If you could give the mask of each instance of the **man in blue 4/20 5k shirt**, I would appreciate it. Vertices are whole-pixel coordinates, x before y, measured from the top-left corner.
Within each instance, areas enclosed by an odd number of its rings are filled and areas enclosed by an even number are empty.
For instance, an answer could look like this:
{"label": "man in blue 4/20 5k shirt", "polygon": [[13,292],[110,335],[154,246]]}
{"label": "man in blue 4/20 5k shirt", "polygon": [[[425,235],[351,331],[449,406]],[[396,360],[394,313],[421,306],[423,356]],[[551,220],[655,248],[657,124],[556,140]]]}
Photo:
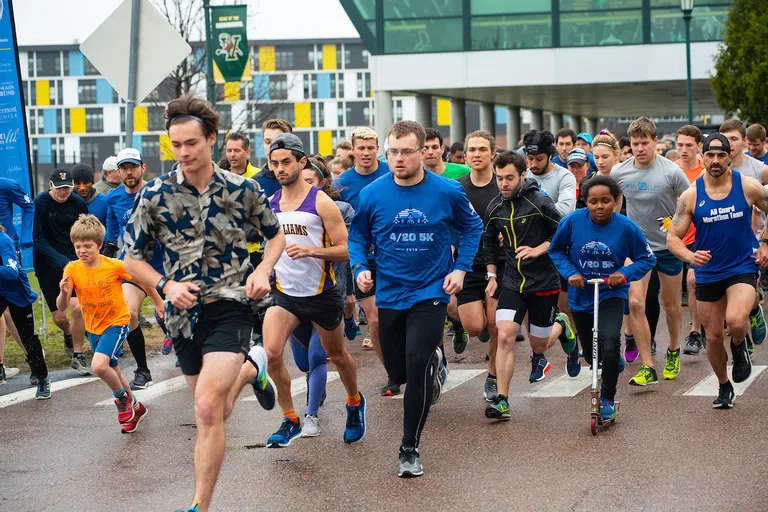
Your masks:
{"label": "man in blue 4/20 5k shirt", "polygon": [[[441,342],[449,295],[461,291],[465,274],[472,269],[473,259],[479,245],[483,224],[460,184],[425,171],[420,163],[426,135],[424,128],[414,121],[400,121],[389,130],[387,158],[391,174],[381,177],[361,191],[348,242],[350,258],[357,286],[363,292],[370,290],[374,284],[368,261],[369,246],[375,245],[374,261],[379,263],[376,279],[376,302],[379,309],[379,333],[382,353],[388,376],[399,384],[408,382],[404,402],[404,433],[400,450],[400,476],[418,476],[423,474],[418,451],[419,440],[430,406],[438,401],[445,373],[440,371],[442,355],[438,346]],[[460,236],[456,263],[450,255],[454,229]]]}

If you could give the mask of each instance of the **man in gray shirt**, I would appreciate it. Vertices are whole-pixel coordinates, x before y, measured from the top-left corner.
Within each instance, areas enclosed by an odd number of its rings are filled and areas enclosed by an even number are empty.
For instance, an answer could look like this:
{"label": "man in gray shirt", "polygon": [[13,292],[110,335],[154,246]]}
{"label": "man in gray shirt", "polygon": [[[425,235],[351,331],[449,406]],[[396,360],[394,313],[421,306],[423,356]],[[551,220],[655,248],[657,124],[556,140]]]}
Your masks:
{"label": "man in gray shirt", "polygon": [[[656,268],[661,284],[661,301],[665,311],[670,338],[663,375],[665,379],[674,379],[680,371],[680,332],[682,325],[682,310],[680,302],[683,263],[668,250],[666,244],[666,233],[663,226],[674,213],[678,197],[691,186],[681,168],[655,152],[655,146],[658,139],[655,124],[648,118],[640,117],[628,127],[628,135],[631,142],[633,157],[612,168],[611,175],[620,184],[627,206],[627,216],[640,227],[657,259]],[[659,382],[652,359],[650,330],[645,311],[645,303],[650,277],[650,273],[640,281],[633,282],[630,286],[629,299],[632,325],[640,354],[642,365],[636,375],[630,379],[630,384],[643,386]]]}
{"label": "man in gray shirt", "polygon": [[561,216],[564,217],[575,209],[577,189],[576,180],[573,174],[563,167],[555,164],[552,159],[556,154],[553,134],[547,131],[541,131],[531,130],[524,135],[523,142],[523,148],[529,172],[527,175],[538,183],[540,190],[551,198]]}

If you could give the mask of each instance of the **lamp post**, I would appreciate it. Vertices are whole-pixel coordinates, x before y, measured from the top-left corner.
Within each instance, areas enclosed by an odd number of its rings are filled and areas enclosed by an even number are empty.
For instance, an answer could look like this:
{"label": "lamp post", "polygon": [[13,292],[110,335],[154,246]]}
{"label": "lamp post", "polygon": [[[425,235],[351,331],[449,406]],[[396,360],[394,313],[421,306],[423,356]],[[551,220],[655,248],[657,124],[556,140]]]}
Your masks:
{"label": "lamp post", "polygon": [[695,0],[681,0],[680,3],[686,30],[686,35],[685,39],[686,47],[687,79],[688,116],[688,120],[689,124],[693,124],[693,97],[692,90],[691,67],[691,38],[690,27]]}

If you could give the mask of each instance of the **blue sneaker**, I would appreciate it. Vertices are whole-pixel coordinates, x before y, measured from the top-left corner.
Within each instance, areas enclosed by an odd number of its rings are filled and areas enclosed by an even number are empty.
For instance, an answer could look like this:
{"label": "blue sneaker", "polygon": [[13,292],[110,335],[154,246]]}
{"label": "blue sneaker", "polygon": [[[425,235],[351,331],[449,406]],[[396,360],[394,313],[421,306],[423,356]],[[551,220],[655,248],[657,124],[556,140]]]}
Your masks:
{"label": "blue sneaker", "polygon": [[344,332],[345,336],[348,340],[353,341],[359,333],[358,326],[354,319],[354,314],[350,319],[344,318]]}
{"label": "blue sneaker", "polygon": [[532,367],[531,373],[529,377],[529,383],[538,382],[544,379],[546,374],[551,368],[551,364],[547,360],[543,354],[537,354],[533,353],[531,357],[531,361]]}
{"label": "blue sneaker", "polygon": [[273,410],[275,403],[275,391],[268,377],[267,369],[268,363],[267,355],[265,349],[259,345],[255,345],[249,352],[247,359],[256,367],[258,371],[257,375],[251,384],[259,404],[266,410]]}
{"label": "blue sneaker", "polygon": [[[199,512],[197,505],[190,507],[186,512]],[[185,512],[183,509],[177,509],[176,512]]]}
{"label": "blue sneaker", "polygon": [[568,375],[573,378],[577,377],[580,374],[581,368],[578,343],[577,342],[572,351],[567,355],[566,370]]}
{"label": "blue sneaker", "polygon": [[757,311],[755,315],[749,317],[750,323],[750,330],[751,338],[754,344],[760,345],[764,343],[766,336],[766,324],[763,312],[762,306],[758,305]]}
{"label": "blue sneaker", "polygon": [[601,418],[603,422],[610,421],[616,416],[616,412],[613,400],[608,400],[602,397],[600,399],[601,407],[600,405]]}
{"label": "blue sneaker", "polygon": [[366,431],[365,413],[366,407],[366,401],[364,396],[360,392],[361,401],[358,406],[346,406],[347,414],[347,421],[343,437],[343,441],[348,444],[351,444],[359,442],[364,438]]}
{"label": "blue sneaker", "polygon": [[35,395],[35,400],[40,400],[49,399],[51,396],[51,386],[50,377],[43,379],[38,379],[37,388]]}
{"label": "blue sneaker", "polygon": [[301,436],[302,431],[300,422],[295,420],[295,422],[288,418],[284,418],[278,431],[271,435],[266,442],[268,448],[288,447],[294,439]]}

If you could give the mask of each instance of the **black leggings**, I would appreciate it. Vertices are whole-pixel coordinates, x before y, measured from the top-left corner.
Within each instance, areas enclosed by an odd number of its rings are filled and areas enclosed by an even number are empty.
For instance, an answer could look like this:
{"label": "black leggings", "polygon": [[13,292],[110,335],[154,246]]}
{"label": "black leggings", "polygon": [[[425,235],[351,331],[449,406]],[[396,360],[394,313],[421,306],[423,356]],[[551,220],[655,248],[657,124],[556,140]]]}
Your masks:
{"label": "black leggings", "polygon": [[645,306],[646,314],[650,329],[651,339],[655,339],[655,336],[660,316],[660,303],[659,299],[660,287],[660,282],[658,272],[655,268],[652,272],[647,291]]}
{"label": "black leggings", "polygon": [[404,399],[404,430],[402,445],[414,448],[418,447],[421,434],[430,408],[433,390],[434,354],[443,337],[443,329],[446,316],[447,304],[432,299],[419,303],[406,310],[379,309],[379,338],[385,366],[389,378],[398,384],[407,384]]}
{"label": "black leggings", "polygon": [[[620,349],[620,339],[625,303],[625,298],[609,298],[600,302],[599,308],[598,329],[599,333],[598,342],[598,352],[599,360],[603,362],[601,396],[609,400],[613,400],[615,396],[618,377]],[[578,335],[583,348],[584,357],[587,362],[592,364],[592,337],[593,317],[591,313],[580,311],[572,311]]]}
{"label": "black leggings", "polygon": [[0,296],[0,316],[8,308],[10,312],[12,319],[18,331],[22,343],[27,353],[28,360],[33,374],[40,379],[44,379],[48,377],[48,371],[40,341],[35,331],[34,319],[32,306],[19,307],[7,301],[4,297]]}

